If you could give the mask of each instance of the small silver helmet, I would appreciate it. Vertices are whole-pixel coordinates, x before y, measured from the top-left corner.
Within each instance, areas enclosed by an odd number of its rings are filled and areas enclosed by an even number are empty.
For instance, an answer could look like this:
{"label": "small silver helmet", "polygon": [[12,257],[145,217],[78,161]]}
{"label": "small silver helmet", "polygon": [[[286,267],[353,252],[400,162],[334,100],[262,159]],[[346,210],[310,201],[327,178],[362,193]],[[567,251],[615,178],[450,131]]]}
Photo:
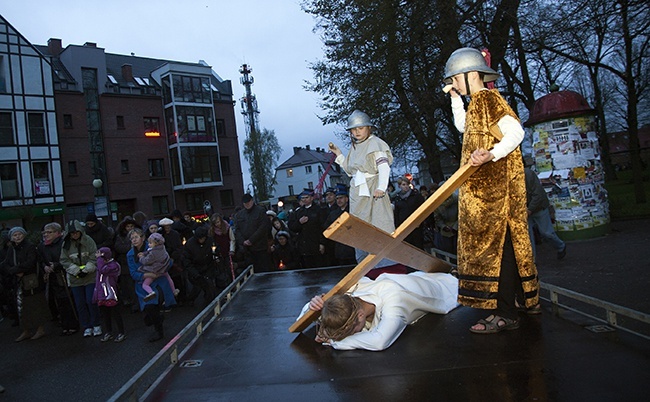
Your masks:
{"label": "small silver helmet", "polygon": [[451,78],[458,74],[474,71],[484,73],[483,81],[487,83],[495,81],[499,78],[499,74],[494,70],[488,66],[483,54],[479,50],[472,48],[460,48],[453,52],[450,56],[445,66],[445,74],[444,81],[447,85],[452,83]]}
{"label": "small silver helmet", "polygon": [[370,117],[365,113],[359,110],[354,110],[352,114],[348,118],[348,125],[345,130],[350,130],[354,128],[367,126],[372,127],[376,129],[377,127],[370,121]]}

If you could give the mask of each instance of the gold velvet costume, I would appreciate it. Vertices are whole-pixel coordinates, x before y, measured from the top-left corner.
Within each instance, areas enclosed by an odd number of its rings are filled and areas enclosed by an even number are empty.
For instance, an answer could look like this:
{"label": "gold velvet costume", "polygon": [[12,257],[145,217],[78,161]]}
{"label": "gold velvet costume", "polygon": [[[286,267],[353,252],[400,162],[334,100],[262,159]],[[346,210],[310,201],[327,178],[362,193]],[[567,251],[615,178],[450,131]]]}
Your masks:
{"label": "gold velvet costume", "polygon": [[[526,307],[532,307],[538,303],[538,278],[528,231],[525,182],[521,151],[517,148],[505,157],[495,162],[484,163],[461,187],[459,195],[459,234],[458,238],[459,302],[464,305],[482,309],[496,309],[500,269],[506,233],[509,227],[513,245],[515,257],[524,292]],[[495,125],[502,117],[509,115],[518,120],[517,116],[497,90],[481,90],[473,95],[467,110],[462,152],[461,164],[468,163],[472,152],[480,148],[491,150],[497,141],[489,132],[489,127]]]}

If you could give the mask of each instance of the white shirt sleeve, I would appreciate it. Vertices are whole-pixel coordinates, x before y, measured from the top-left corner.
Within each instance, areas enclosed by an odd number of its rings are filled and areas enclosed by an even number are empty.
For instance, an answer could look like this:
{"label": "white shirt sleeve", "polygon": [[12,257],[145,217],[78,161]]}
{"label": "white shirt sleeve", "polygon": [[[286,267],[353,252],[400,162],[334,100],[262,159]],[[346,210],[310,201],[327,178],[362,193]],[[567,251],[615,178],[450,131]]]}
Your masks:
{"label": "white shirt sleeve", "polygon": [[348,173],[346,159],[345,155],[341,154],[335,158],[335,163],[337,163],[344,171],[349,177],[352,177],[352,175],[349,171]]}
{"label": "white shirt sleeve", "polygon": [[462,99],[460,97],[451,97],[451,104],[452,112],[454,120],[454,123],[459,132],[463,133],[465,128],[466,113]]}
{"label": "white shirt sleeve", "polygon": [[383,191],[386,191],[388,185],[390,173],[390,167],[388,163],[382,163],[377,166],[378,172],[378,186],[377,188]]}
{"label": "white shirt sleeve", "polygon": [[494,155],[494,159],[491,161],[496,161],[506,156],[517,148],[524,138],[524,131],[520,123],[512,116],[506,115],[497,122],[497,125],[500,129],[503,135],[503,139],[494,145],[494,146],[490,152]]}
{"label": "white shirt sleeve", "polygon": [[375,328],[356,333],[345,338],[340,341],[330,341],[330,346],[336,349],[341,350],[362,349],[374,351],[379,351],[384,350],[394,343],[407,326],[403,319],[394,316],[392,317],[382,317],[379,323]]}

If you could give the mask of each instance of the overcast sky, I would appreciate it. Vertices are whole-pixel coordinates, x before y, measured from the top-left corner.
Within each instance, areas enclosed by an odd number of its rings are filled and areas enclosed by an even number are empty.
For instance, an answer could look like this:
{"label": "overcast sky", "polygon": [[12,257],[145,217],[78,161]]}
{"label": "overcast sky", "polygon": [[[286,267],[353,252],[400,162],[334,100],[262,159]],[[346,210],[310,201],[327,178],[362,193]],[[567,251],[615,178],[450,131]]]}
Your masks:
{"label": "overcast sky", "polygon": [[[313,31],[314,23],[313,17],[302,11],[299,0],[89,0],[3,0],[0,14],[33,44],[45,45],[50,37],[61,39],[64,47],[70,44],[82,45],[86,42],[94,42],[108,53],[127,54],[134,53],[138,56],[189,62],[206,61],[221,78],[231,80],[234,92],[237,127],[241,148],[246,134],[239,99],[244,95],[244,88],[240,83],[239,67],[244,63],[250,64],[255,82],[252,89],[258,100],[260,127],[274,130],[283,151],[279,164],[293,155],[293,146],[325,147],[329,141],[338,142],[334,133],[343,129],[337,125],[323,126],[316,115],[323,114],[317,106],[317,94],[303,90],[304,81],[313,77],[308,64],[322,58],[323,44]],[[247,173],[248,165],[242,155],[245,185],[250,182]]]}

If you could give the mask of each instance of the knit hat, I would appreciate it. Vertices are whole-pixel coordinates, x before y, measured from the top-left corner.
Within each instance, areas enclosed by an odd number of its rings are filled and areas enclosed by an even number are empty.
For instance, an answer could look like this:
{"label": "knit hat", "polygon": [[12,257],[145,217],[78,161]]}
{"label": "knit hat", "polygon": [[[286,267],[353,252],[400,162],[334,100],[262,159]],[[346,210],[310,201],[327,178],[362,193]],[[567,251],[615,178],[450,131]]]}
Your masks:
{"label": "knit hat", "polygon": [[172,219],[168,218],[164,217],[166,218],[161,219],[158,223],[160,226],[171,225],[175,222]]}
{"label": "knit hat", "polygon": [[204,226],[200,226],[194,230],[194,236],[198,239],[207,237],[208,233],[208,231]]}
{"label": "knit hat", "polygon": [[276,235],[276,238],[282,236],[286,238],[286,239],[290,239],[291,236],[290,235],[287,231],[278,231]]}
{"label": "knit hat", "polygon": [[97,216],[93,213],[89,213],[86,217],[84,222],[98,222],[98,220]]}
{"label": "knit hat", "polygon": [[99,250],[101,256],[106,260],[110,260],[112,257],[112,252],[110,248],[106,247],[101,247]]}
{"label": "knit hat", "polygon": [[160,245],[165,243],[165,239],[164,238],[161,234],[157,233],[154,233],[149,236],[149,239],[153,240],[156,244]]}
{"label": "knit hat", "polygon": [[266,213],[267,217],[268,216],[276,217],[277,215],[274,211],[270,210],[267,210]]}
{"label": "knit hat", "polygon": [[254,199],[253,198],[251,194],[247,193],[245,193],[242,197],[242,203],[247,203]]}
{"label": "knit hat", "polygon": [[27,235],[27,231],[23,228],[18,226],[10,229],[9,234],[9,238],[11,238],[13,234],[17,232],[21,232],[23,235]]}

